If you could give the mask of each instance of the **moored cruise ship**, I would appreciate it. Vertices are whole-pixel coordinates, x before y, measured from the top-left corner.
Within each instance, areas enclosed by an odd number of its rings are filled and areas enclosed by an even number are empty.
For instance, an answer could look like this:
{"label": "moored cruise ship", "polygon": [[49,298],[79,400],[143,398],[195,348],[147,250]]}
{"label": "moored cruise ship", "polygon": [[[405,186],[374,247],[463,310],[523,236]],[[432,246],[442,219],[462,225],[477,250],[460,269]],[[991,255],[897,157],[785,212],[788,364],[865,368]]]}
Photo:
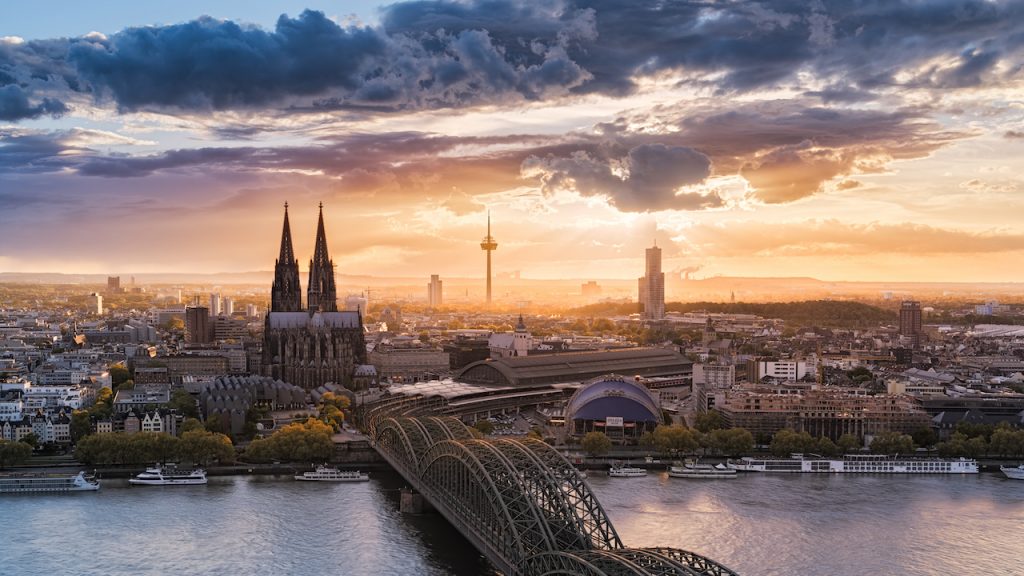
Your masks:
{"label": "moored cruise ship", "polygon": [[86,478],[84,471],[76,474],[8,474],[0,475],[0,494],[23,493],[42,493],[65,492],[92,491],[99,490],[100,485],[98,480]]}
{"label": "moored cruise ship", "polygon": [[608,476],[613,477],[642,477],[647,475],[647,470],[643,468],[626,466],[619,466],[613,465],[608,471]]}
{"label": "moored cruise ship", "polygon": [[307,471],[300,475],[294,475],[295,480],[304,481],[339,482],[362,482],[370,480],[368,474],[358,471],[341,471],[336,468],[325,466],[318,466],[315,471]]}
{"label": "moored cruise ship", "polygon": [[690,461],[683,463],[676,463],[667,470],[670,477],[694,479],[722,479],[735,478],[737,474],[736,469],[728,467],[722,464],[713,465],[707,464],[702,464]]}
{"label": "moored cruise ship", "polygon": [[762,459],[746,457],[736,461],[731,460],[726,464],[734,470],[752,472],[800,473],[867,473],[890,474],[978,474],[977,460],[963,458],[955,459],[923,458],[918,459],[893,457],[884,455],[849,455],[841,459],[829,459],[818,457],[806,458],[800,455],[794,455],[790,458],[768,458]]}
{"label": "moored cruise ship", "polygon": [[171,467],[163,467],[158,465],[147,469],[133,478],[129,479],[129,483],[135,485],[202,485],[207,484],[206,472],[200,468],[189,471],[181,471]]}

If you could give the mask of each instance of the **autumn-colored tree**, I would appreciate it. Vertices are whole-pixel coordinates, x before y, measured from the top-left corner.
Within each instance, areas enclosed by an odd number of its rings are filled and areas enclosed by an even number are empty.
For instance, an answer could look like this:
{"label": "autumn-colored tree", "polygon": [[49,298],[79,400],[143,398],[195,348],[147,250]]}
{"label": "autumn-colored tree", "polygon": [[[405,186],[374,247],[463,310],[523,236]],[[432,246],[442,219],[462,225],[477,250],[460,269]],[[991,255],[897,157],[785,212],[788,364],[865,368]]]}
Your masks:
{"label": "autumn-colored tree", "polygon": [[607,454],[610,450],[612,446],[611,440],[605,433],[598,431],[593,431],[586,434],[581,441],[581,446],[585,452],[592,456],[599,456]]}

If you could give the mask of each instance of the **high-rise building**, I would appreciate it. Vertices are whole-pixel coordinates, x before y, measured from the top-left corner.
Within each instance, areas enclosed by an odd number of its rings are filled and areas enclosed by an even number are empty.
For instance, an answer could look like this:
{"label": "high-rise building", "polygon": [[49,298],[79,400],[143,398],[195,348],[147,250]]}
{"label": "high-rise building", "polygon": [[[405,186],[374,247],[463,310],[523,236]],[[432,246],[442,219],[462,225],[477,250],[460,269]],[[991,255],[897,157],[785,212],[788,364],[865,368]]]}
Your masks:
{"label": "high-rise building", "polygon": [[646,249],[646,255],[645,276],[638,279],[638,300],[643,308],[643,316],[647,319],[662,319],[665,315],[665,276],[662,271],[661,260],[661,249],[656,246]]}
{"label": "high-rise building", "polygon": [[103,315],[103,299],[101,294],[95,292],[90,294],[89,299],[89,312],[98,315]]}
{"label": "high-rise building", "polygon": [[107,277],[107,292],[116,293],[121,291],[120,282],[120,276],[115,276],[113,277]]}
{"label": "high-rise building", "polygon": [[919,301],[902,301],[899,316],[899,335],[912,339],[915,346],[919,343],[922,332],[922,309]]}
{"label": "high-rise building", "polygon": [[185,339],[187,343],[194,344],[208,343],[212,341],[213,330],[210,321],[210,310],[206,307],[196,306],[186,308],[185,315]]}
{"label": "high-rise building", "polygon": [[590,301],[598,299],[601,295],[601,286],[595,281],[589,281],[581,285],[581,294],[584,299]]}
{"label": "high-rise building", "polygon": [[266,317],[261,362],[264,375],[310,390],[331,382],[352,387],[355,366],[366,363],[366,352],[361,312],[338,311],[333,261],[329,258],[321,203],[313,258],[310,263],[309,282],[307,289],[307,309],[302,311],[297,260],[294,256],[286,206],[280,253],[275,269],[275,277],[272,288],[272,306]]}
{"label": "high-rise building", "polygon": [[258,307],[254,304],[246,304],[246,317],[251,318],[257,317],[258,312]]}
{"label": "high-rise building", "polygon": [[209,311],[211,316],[219,316],[221,313],[221,299],[220,294],[216,293],[210,293],[210,302]]}
{"label": "high-rise building", "polygon": [[234,312],[233,305],[233,300],[226,297],[222,299],[222,306],[221,315],[226,316],[232,316]]}
{"label": "high-rise building", "polygon": [[428,305],[431,307],[438,307],[442,305],[443,301],[442,286],[443,282],[439,279],[439,275],[431,275],[430,281],[427,286],[427,293]]}
{"label": "high-rise building", "polygon": [[491,236],[490,216],[488,211],[488,220],[487,235],[482,241],[480,245],[482,250],[485,250],[487,254],[486,265],[486,303],[489,305],[492,301],[492,277],[491,254],[497,247],[497,241]]}

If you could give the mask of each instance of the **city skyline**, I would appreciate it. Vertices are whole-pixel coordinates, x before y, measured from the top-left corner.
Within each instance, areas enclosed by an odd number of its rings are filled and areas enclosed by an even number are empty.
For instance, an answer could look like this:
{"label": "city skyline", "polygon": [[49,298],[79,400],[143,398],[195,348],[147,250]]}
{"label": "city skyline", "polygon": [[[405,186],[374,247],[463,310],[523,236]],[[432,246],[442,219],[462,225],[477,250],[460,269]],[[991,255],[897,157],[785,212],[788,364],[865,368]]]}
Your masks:
{"label": "city skyline", "polygon": [[[1023,281],[1024,238],[1014,216],[1024,212],[1024,101],[1021,97],[1024,2],[990,2],[851,4],[665,4],[642,8],[626,2],[423,2],[379,3],[280,2],[257,7],[223,0],[156,7],[114,1],[94,8],[70,2],[21,6],[0,25],[0,220],[5,231],[0,272],[130,273],[177,272],[213,273],[264,270],[277,249],[280,206],[289,200],[295,227],[315,228],[316,205],[325,202],[331,250],[339,275],[481,277],[480,231],[489,209],[503,249],[494,256],[494,275],[516,271],[529,278],[636,278],[644,274],[643,250],[656,241],[666,273],[885,281]],[[312,254],[312,238],[296,237],[295,253]]]}

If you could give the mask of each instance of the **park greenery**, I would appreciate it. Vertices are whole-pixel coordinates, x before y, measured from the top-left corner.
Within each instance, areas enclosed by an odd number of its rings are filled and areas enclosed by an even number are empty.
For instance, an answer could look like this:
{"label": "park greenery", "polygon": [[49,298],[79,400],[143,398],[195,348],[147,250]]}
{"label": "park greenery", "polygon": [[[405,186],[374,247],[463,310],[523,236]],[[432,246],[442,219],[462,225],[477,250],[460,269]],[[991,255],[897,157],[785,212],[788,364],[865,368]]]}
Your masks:
{"label": "park greenery", "polygon": [[234,461],[235,451],[229,438],[225,435],[198,429],[193,429],[182,433],[179,438],[166,433],[142,432],[133,434],[115,433],[106,433],[94,434],[83,438],[78,442],[75,452],[76,459],[85,464],[96,465],[146,464],[181,460],[203,466],[213,462],[230,463]]}
{"label": "park greenery", "polygon": [[288,424],[267,437],[253,440],[245,450],[243,456],[246,461],[257,462],[282,461],[309,462],[320,462],[329,460],[333,453],[334,448],[331,436],[334,431],[331,426],[316,418],[310,418],[302,422]]}
{"label": "park greenery", "polygon": [[321,396],[318,408],[318,415],[321,421],[330,426],[336,432],[341,430],[344,424],[346,417],[345,411],[350,407],[351,403],[350,399],[344,395],[336,394],[332,392],[326,392]]}

